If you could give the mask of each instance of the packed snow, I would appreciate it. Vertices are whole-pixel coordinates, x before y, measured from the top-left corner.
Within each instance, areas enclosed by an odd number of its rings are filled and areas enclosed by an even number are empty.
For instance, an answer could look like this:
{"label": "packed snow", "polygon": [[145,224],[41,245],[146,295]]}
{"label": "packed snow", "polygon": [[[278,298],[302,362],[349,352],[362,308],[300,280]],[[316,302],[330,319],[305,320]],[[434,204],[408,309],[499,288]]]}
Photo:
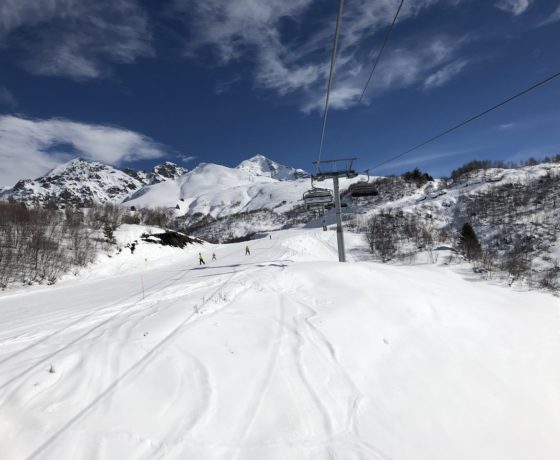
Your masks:
{"label": "packed snow", "polygon": [[[182,250],[139,242],[133,254],[127,247],[53,287],[32,287],[0,294],[0,435],[3,459],[230,459],[245,460],[418,459],[557,460],[560,456],[560,301],[549,294],[509,289],[481,281],[465,269],[431,265],[402,266],[360,261],[359,236],[347,234],[350,263],[337,263],[335,232],[310,229],[280,231],[248,243],[224,245],[197,244]],[[150,229],[125,225],[116,234],[122,248]],[[199,251],[207,264],[198,265]]]}

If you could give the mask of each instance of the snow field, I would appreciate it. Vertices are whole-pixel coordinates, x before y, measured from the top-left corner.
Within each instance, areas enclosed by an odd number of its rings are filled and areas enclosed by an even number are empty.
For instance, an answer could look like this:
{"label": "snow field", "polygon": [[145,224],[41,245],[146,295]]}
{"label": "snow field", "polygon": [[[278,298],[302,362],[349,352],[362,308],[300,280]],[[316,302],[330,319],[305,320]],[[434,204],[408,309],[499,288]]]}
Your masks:
{"label": "snow field", "polygon": [[[222,460],[353,459],[558,459],[560,455],[560,306],[557,298],[537,292],[519,292],[486,283],[437,265],[399,266],[367,262],[337,263],[335,231],[291,230],[250,242],[251,256],[244,256],[245,244],[195,246],[183,251],[141,243],[133,255],[127,250],[56,286],[0,295],[0,432],[5,458],[180,459]],[[121,244],[141,230],[130,225],[117,236]],[[348,233],[346,241],[350,252],[360,242]],[[205,253],[207,265],[199,268],[196,256],[199,250]],[[138,278],[142,272],[145,285],[144,298]],[[214,250],[218,261],[209,260]]]}

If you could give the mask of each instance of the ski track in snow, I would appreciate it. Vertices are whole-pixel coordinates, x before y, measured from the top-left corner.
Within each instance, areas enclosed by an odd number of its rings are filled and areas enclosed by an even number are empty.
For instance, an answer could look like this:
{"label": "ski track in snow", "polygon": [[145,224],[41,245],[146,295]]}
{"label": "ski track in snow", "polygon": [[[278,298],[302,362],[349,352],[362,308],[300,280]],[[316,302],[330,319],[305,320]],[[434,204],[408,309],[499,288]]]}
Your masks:
{"label": "ski track in snow", "polygon": [[[121,304],[121,309],[117,309],[106,318],[81,334],[77,337],[56,350],[46,355],[39,358],[36,363],[29,367],[10,379],[0,384],[0,390],[1,390],[13,383],[17,383],[19,379],[25,376],[39,366],[49,362],[61,353],[67,350],[74,345],[79,344],[83,339],[87,338],[98,330],[103,331],[103,328],[109,325],[116,320],[122,320],[122,324],[118,328],[122,327],[131,319],[135,316],[143,313],[143,310],[128,312],[133,308],[145,303],[144,299],[141,301],[137,301],[127,304]],[[21,350],[1,360],[0,365],[8,361],[19,354],[29,350],[59,334],[67,330],[71,330],[73,326],[84,323],[85,320],[93,316],[96,312],[91,312],[66,326],[47,335]],[[157,314],[158,307],[157,306],[161,300],[157,300],[154,304],[149,306],[148,312],[141,316],[138,322],[147,319],[149,316]],[[102,308],[102,311],[111,308],[119,306],[119,302],[108,307]],[[175,279],[170,281],[168,287],[174,282],[179,280]],[[86,322],[85,325],[92,324]],[[174,305],[172,305],[166,308],[170,308]]]}
{"label": "ski track in snow", "polygon": [[[133,379],[139,377],[142,371],[152,360],[156,358],[156,352],[161,353],[163,348],[170,343],[171,339],[182,331],[188,325],[190,325],[192,319],[196,317],[198,313],[192,312],[181,323],[152,348],[139,360],[130,367],[123,373],[114,378],[113,383],[106,388],[88,404],[88,405],[75,415],[51,437],[31,454],[27,458],[30,460],[38,457],[39,454],[79,420],[83,418],[98,404],[106,397],[118,390],[118,387],[125,384],[125,380],[129,378]],[[215,293],[225,286],[230,282],[236,272],[234,272],[229,278],[216,289]],[[109,362],[115,358],[115,353],[110,353],[107,357]],[[123,324],[118,327],[119,330],[131,317],[125,318]],[[149,313],[142,317],[142,321],[146,319],[153,313]],[[200,306],[202,307],[211,300],[211,296]],[[171,308],[174,304],[170,304],[167,308]]]}
{"label": "ski track in snow", "polygon": [[247,420],[245,426],[241,428],[241,433],[235,437],[239,439],[239,446],[232,456],[232,460],[238,460],[242,451],[242,447],[246,444],[246,440],[255,422],[256,417],[272,380],[273,374],[276,368],[280,349],[286,332],[284,323],[285,313],[284,302],[280,301],[279,310],[280,310],[275,336],[269,358],[263,371],[257,388],[254,392],[254,396],[250,399],[256,402],[246,410],[247,412],[244,418]]}
{"label": "ski track in snow", "polygon": [[[144,272],[145,298],[139,290],[137,273],[75,281],[52,289],[0,297],[0,311],[7,311],[0,329],[0,436],[6,443],[10,460],[39,458],[259,460],[390,460],[455,459],[522,460],[527,442],[511,425],[503,435],[513,447],[490,442],[476,429],[478,422],[459,410],[461,406],[442,385],[441,404],[424,413],[422,425],[411,428],[425,401],[434,397],[426,383],[436,384],[431,374],[454,383],[452,370],[436,367],[450,355],[458,361],[446,363],[485,379],[455,389],[471,406],[500,407],[500,394],[507,393],[503,408],[490,414],[504,425],[499,412],[512,405],[510,420],[519,412],[541,426],[527,435],[537,459],[559,459],[560,444],[554,434],[559,426],[560,398],[553,391],[560,383],[560,371],[549,364],[560,359],[559,314],[557,300],[538,293],[522,293],[471,282],[441,268],[403,268],[363,263],[336,264],[336,247],[332,232],[293,230],[250,242],[251,256],[243,256],[245,243],[214,247],[219,259],[203,267],[195,266],[192,253],[180,261]],[[504,359],[504,342],[517,351],[512,315],[519,314],[518,336],[527,328],[550,326],[539,339],[524,346],[535,348],[539,360],[527,358],[522,364],[533,367],[534,378],[525,379]],[[488,319],[484,309],[441,305],[458,296],[445,285],[434,285],[415,294],[412,290],[440,276],[443,282],[464,289],[485,289],[494,302],[506,297],[515,303],[507,307],[488,305]],[[460,353],[469,355],[478,342],[484,345],[476,367]],[[500,330],[485,331],[503,313],[508,323]],[[393,286],[403,286],[389,309],[385,290],[390,293]],[[426,362],[426,374],[416,374],[418,363]],[[375,296],[367,296],[369,282],[376,285]],[[512,374],[516,376],[514,388],[508,386]],[[444,331],[455,326],[457,336]],[[56,373],[46,372],[52,362]]]}

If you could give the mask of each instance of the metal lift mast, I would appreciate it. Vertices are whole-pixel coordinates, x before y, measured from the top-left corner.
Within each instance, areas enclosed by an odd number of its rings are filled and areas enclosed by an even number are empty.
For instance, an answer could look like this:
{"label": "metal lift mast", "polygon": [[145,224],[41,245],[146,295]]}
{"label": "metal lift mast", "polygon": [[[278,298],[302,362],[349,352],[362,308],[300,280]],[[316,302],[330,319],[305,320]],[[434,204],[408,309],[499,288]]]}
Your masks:
{"label": "metal lift mast", "polygon": [[[345,159],[324,160],[313,162],[317,167],[317,173],[313,176],[313,180],[318,181],[322,181],[328,179],[333,179],[337,227],[337,239],[339,262],[346,262],[343,230],[342,225],[340,196],[339,187],[339,178],[341,177],[352,178],[357,176],[357,174],[352,168],[352,164],[358,158],[343,158]],[[332,171],[322,171],[320,166],[325,164],[333,165],[334,167]],[[337,163],[346,163],[346,169],[337,169]]]}

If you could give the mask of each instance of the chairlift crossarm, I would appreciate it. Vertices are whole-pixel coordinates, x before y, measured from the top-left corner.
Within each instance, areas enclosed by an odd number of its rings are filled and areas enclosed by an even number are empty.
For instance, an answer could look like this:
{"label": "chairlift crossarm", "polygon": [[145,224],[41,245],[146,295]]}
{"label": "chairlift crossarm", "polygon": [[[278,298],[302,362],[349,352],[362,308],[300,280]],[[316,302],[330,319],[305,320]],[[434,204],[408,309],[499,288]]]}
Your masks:
{"label": "chairlift crossarm", "polygon": [[[358,158],[354,157],[348,158],[332,160],[324,160],[312,162],[317,166],[318,173],[312,176],[312,180],[318,181],[322,181],[336,177],[342,177],[351,178],[358,177],[356,171],[352,169],[353,162]],[[321,171],[321,164],[335,164],[343,162],[347,164],[346,169],[331,171]]]}

